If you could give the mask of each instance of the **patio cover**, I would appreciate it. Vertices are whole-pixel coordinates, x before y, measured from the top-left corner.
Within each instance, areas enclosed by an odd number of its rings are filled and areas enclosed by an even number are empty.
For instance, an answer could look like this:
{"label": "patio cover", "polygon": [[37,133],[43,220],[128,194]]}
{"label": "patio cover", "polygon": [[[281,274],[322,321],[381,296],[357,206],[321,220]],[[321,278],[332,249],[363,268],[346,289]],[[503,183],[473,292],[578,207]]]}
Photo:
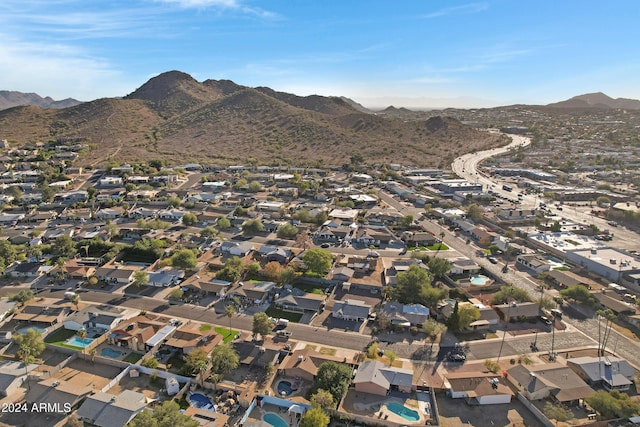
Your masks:
{"label": "patio cover", "polygon": [[288,410],[289,413],[305,414],[305,408],[299,405],[295,404],[291,406],[290,406]]}

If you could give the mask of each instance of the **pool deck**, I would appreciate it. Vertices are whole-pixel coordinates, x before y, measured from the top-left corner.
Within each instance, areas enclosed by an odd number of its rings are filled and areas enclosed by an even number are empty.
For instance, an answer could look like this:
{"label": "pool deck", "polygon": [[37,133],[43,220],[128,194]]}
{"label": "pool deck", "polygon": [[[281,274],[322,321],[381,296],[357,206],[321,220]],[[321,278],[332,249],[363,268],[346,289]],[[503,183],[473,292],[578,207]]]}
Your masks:
{"label": "pool deck", "polygon": [[264,422],[262,418],[264,415],[270,412],[274,413],[279,416],[288,423],[290,427],[298,427],[300,420],[295,414],[289,414],[286,409],[282,408],[282,407],[269,404],[265,404],[264,406],[254,408],[247,419],[244,427],[264,426]]}
{"label": "pool deck", "polygon": [[[425,414],[425,402],[420,402],[421,398],[420,396],[415,407],[416,400],[406,399],[390,396],[383,396],[359,392],[355,392],[355,390],[350,390],[344,400],[342,408],[345,412],[352,412],[358,415],[366,416],[375,419],[381,420],[381,422],[387,421],[402,425],[423,425],[430,417]],[[395,402],[417,412],[419,417],[418,421],[410,421],[394,413],[387,408],[386,403]],[[407,404],[407,402],[412,402],[412,404]]]}

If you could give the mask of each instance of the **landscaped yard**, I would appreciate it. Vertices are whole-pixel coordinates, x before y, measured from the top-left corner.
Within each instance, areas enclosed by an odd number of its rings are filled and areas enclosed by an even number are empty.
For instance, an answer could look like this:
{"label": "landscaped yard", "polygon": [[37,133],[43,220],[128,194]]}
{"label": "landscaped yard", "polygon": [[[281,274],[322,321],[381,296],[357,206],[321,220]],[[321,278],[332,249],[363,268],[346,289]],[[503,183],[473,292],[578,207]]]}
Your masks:
{"label": "landscaped yard", "polygon": [[129,354],[122,360],[125,362],[133,364],[137,363],[143,356],[143,354],[133,352]]}
{"label": "landscaped yard", "polygon": [[215,330],[217,333],[223,336],[223,343],[227,343],[233,340],[234,338],[238,333],[238,331],[232,329],[230,333],[229,328],[221,327],[216,327]]}
{"label": "landscaped yard", "polygon": [[335,355],[337,351],[335,348],[323,347],[321,347],[319,351],[319,353],[326,355],[335,356]]}
{"label": "landscaped yard", "polygon": [[202,325],[199,329],[201,332],[208,331],[212,329],[212,325],[206,324],[204,325]]}
{"label": "landscaped yard", "polygon": [[311,284],[297,282],[293,284],[293,288],[294,287],[303,291],[314,294],[322,295],[325,293],[323,287],[315,286]]}
{"label": "landscaped yard", "polygon": [[283,318],[295,323],[299,322],[302,316],[302,313],[296,313],[280,310],[272,305],[266,310],[266,314],[270,317],[277,318],[275,319]]}
{"label": "landscaped yard", "polygon": [[437,243],[426,247],[426,249],[431,250],[429,251],[448,250],[449,248],[446,244],[442,243]]}
{"label": "landscaped yard", "polygon": [[82,350],[84,348],[67,344],[66,345],[66,341],[75,335],[76,331],[71,330],[61,327],[55,331],[45,337],[44,341],[50,344],[75,350]]}

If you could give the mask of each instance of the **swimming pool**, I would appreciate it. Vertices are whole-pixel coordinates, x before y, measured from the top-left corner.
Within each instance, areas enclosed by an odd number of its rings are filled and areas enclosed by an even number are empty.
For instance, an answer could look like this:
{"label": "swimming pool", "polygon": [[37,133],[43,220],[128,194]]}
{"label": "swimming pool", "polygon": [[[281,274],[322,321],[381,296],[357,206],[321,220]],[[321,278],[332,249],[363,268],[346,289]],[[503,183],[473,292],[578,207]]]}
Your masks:
{"label": "swimming pool", "polygon": [[292,393],[292,386],[291,382],[287,381],[280,381],[277,386],[277,391],[279,396],[285,396],[283,397],[290,396]]}
{"label": "swimming pool", "polygon": [[47,329],[42,327],[36,326],[27,326],[16,330],[18,331],[15,331],[20,334],[24,334],[30,329],[32,329],[36,331],[37,332],[44,333],[46,330]]}
{"label": "swimming pool", "polygon": [[282,418],[276,414],[271,412],[267,412],[263,417],[263,421],[264,421],[274,427],[289,427],[289,423],[287,422]]}
{"label": "swimming pool", "polygon": [[76,335],[73,336],[73,337],[68,340],[66,344],[77,347],[85,348],[86,347],[94,341],[94,338],[86,338],[82,339],[80,338]]}
{"label": "swimming pool", "polygon": [[470,280],[471,284],[478,286],[483,286],[488,284],[492,280],[488,277],[483,275],[471,275]]}
{"label": "swimming pool", "polygon": [[208,410],[214,412],[215,412],[215,408],[212,401],[206,396],[200,393],[191,393],[189,397],[189,401],[191,405],[197,408],[202,409]]}
{"label": "swimming pool", "polygon": [[101,355],[106,357],[113,358],[118,358],[122,356],[123,352],[116,350],[113,349],[109,347],[106,347],[100,350]]}
{"label": "swimming pool", "polygon": [[411,421],[419,421],[420,419],[418,412],[406,407],[405,406],[395,402],[391,402],[386,405],[389,410],[395,414],[398,415],[406,420]]}

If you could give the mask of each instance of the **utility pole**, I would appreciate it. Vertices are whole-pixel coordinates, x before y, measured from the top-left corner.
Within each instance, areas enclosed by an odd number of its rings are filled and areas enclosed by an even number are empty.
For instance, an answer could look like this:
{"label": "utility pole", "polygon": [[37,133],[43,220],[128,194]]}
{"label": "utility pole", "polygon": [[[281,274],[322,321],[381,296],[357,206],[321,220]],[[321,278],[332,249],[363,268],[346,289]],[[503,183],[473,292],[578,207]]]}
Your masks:
{"label": "utility pole", "polygon": [[512,306],[516,306],[516,302],[514,301],[508,301],[508,306],[506,322],[505,329],[501,343],[496,363],[499,363],[505,339],[508,332],[508,327],[510,319],[510,314],[511,308]]}

